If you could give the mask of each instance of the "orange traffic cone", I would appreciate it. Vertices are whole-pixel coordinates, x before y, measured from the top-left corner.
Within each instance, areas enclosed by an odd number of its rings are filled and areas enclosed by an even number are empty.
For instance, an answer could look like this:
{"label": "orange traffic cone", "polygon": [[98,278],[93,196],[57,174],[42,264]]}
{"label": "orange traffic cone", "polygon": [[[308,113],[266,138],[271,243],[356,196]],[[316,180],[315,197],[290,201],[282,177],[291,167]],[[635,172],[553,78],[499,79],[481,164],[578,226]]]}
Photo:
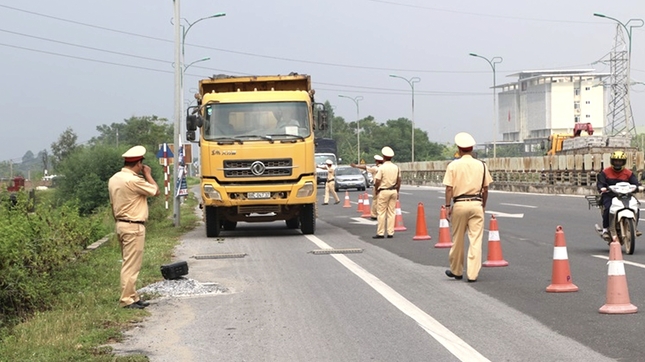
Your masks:
{"label": "orange traffic cone", "polygon": [[400,202],[397,198],[396,204],[395,225],[394,230],[397,231],[406,231],[407,229],[404,225],[400,206]]}
{"label": "orange traffic cone", "polygon": [[363,213],[363,203],[362,194],[359,194],[358,197],[358,203],[357,212]]}
{"label": "orange traffic cone", "polygon": [[419,202],[418,205],[417,214],[416,231],[413,240],[430,240],[431,236],[427,234],[427,229],[425,219],[425,215],[423,203]]}
{"label": "orange traffic cone", "polygon": [[445,206],[442,205],[440,212],[439,235],[439,239],[438,243],[433,246],[436,248],[451,248],[453,244],[451,240],[451,235],[449,223],[447,219]]}
{"label": "orange traffic cone", "polygon": [[489,231],[488,250],[488,254],[487,259],[482,265],[485,267],[499,267],[508,266],[508,262],[503,259],[502,252],[501,243],[498,228],[497,221],[494,215],[492,215],[490,223]]}
{"label": "orange traffic cone", "polygon": [[614,238],[610,245],[610,252],[608,264],[607,292],[606,299],[606,304],[599,309],[599,312],[605,314],[628,314],[637,312],[637,307],[631,304],[627,284],[620,243]]}
{"label": "orange traffic cone", "polygon": [[351,208],[351,206],[349,194],[347,189],[346,192],[344,200],[343,208]]}
{"label": "orange traffic cone", "polygon": [[360,216],[366,218],[370,218],[371,216],[371,209],[370,204],[369,197],[368,193],[365,193],[363,199],[363,214]]}
{"label": "orange traffic cone", "polygon": [[552,283],[546,289],[547,292],[573,292],[578,291],[578,287],[572,283],[565,238],[562,226],[558,225],[556,228],[553,257],[552,278]]}

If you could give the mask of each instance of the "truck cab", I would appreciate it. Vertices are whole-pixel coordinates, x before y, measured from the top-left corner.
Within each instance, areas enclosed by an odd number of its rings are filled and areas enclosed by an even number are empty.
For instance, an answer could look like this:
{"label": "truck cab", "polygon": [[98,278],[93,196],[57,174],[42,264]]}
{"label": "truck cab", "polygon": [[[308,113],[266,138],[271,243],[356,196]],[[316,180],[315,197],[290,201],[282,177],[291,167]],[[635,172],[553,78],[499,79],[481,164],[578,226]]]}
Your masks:
{"label": "truck cab", "polygon": [[218,77],[200,81],[200,92],[198,96],[198,106],[189,108],[186,123],[188,140],[193,141],[197,139],[195,131],[200,128],[199,136],[202,204],[206,226],[206,234],[210,237],[218,236],[221,230],[234,230],[238,222],[269,222],[283,219],[289,229],[299,228],[305,234],[313,234],[315,230],[316,178],[316,165],[314,161],[314,128],[326,129],[326,114],[314,101],[310,77],[306,75],[291,74],[286,76]]}

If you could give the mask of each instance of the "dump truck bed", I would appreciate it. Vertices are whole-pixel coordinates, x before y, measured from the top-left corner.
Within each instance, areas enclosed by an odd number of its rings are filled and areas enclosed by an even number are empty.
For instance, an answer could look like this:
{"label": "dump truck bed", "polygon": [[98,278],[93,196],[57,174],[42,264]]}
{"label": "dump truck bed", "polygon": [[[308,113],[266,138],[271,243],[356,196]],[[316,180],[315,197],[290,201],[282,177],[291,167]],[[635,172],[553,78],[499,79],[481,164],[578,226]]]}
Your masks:
{"label": "dump truck bed", "polygon": [[205,79],[200,81],[200,94],[232,92],[275,91],[309,91],[311,88],[311,79],[309,75],[289,74],[291,75],[263,76],[246,76],[242,77],[228,76],[224,76]]}

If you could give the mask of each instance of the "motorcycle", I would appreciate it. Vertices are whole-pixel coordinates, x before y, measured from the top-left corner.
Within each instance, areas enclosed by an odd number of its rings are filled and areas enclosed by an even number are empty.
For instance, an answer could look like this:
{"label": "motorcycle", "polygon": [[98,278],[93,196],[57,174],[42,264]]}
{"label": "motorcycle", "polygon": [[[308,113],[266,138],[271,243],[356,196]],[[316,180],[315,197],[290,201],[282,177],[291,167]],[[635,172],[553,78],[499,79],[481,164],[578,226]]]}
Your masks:
{"label": "motorcycle", "polygon": [[[609,210],[609,226],[608,230],[612,240],[617,239],[619,243],[625,247],[625,253],[630,255],[634,253],[635,249],[635,238],[641,234],[637,231],[639,216],[639,211],[640,201],[632,194],[637,191],[643,191],[644,187],[633,185],[627,182],[621,182],[607,187],[614,193]],[[601,218],[604,211],[604,206],[601,200],[601,195],[587,195],[586,198],[589,203],[589,207],[594,206],[600,208]],[[595,228],[601,238],[603,233],[602,227],[595,223]]]}

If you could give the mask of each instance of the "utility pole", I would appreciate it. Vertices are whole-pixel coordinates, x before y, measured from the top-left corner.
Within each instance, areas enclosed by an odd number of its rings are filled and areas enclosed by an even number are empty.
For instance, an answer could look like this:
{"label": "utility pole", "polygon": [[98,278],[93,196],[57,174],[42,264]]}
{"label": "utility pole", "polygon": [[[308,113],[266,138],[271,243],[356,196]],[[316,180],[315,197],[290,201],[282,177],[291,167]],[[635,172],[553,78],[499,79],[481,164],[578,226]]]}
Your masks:
{"label": "utility pole", "polygon": [[180,226],[180,204],[177,190],[174,188],[178,181],[180,135],[180,124],[182,104],[181,85],[181,81],[183,66],[181,56],[181,38],[182,34],[181,29],[180,4],[180,0],[173,0],[174,4],[174,27],[175,37],[174,41],[175,51],[175,65],[174,69],[175,83],[175,91],[174,98],[175,102],[174,113],[174,140],[173,175],[173,204],[174,224],[175,228]]}

